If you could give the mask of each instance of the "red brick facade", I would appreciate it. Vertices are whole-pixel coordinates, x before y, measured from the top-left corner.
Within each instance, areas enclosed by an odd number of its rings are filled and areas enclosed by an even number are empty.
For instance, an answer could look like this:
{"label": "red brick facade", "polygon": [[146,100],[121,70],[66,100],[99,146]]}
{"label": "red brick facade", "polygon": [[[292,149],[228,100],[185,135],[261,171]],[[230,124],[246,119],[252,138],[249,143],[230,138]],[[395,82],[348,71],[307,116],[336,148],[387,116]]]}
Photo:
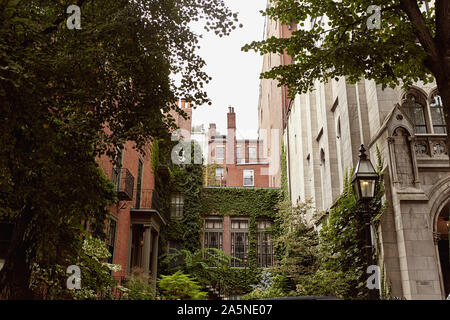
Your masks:
{"label": "red brick facade", "polygon": [[[268,173],[269,165],[268,161],[261,156],[263,151],[263,141],[259,140],[236,140],[236,116],[234,108],[230,107],[227,117],[227,135],[216,135],[216,125],[212,123],[209,128],[208,139],[209,164],[219,164],[223,169],[222,179],[218,178],[216,182],[221,186],[234,187],[241,187],[245,186],[252,187],[269,187],[269,177]],[[253,169],[253,183],[244,183],[244,171]]]}

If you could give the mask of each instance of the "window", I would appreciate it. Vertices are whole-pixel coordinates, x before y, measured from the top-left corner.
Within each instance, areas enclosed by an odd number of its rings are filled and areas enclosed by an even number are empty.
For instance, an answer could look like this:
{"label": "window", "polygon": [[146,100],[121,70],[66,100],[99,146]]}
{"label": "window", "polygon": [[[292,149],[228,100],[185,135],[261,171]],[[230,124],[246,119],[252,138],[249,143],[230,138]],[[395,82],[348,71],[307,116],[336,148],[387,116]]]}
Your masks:
{"label": "window", "polygon": [[221,181],[219,180],[223,179],[224,175],[224,168],[216,168],[215,171],[215,175],[216,181]]}
{"label": "window", "polygon": [[257,148],[255,147],[249,147],[248,149],[249,155],[249,159],[255,160],[257,157]]}
{"label": "window", "polygon": [[438,134],[446,134],[446,122],[445,122],[443,106],[442,99],[436,92],[432,97],[430,105],[430,109],[433,127],[434,128],[434,132]]}
{"label": "window", "polygon": [[216,158],[219,159],[224,159],[224,147],[216,147]]}
{"label": "window", "polygon": [[117,222],[115,220],[111,219],[109,223],[108,234],[108,251],[109,251],[111,255],[109,259],[108,260],[109,263],[113,263],[113,258],[115,245],[116,235]]}
{"label": "window", "polygon": [[241,158],[240,152],[241,148],[240,147],[236,147],[236,158],[239,159]]}
{"label": "window", "polygon": [[141,206],[141,197],[142,189],[143,169],[143,164],[144,166],[143,160],[139,158],[138,161],[138,165],[137,182],[136,187],[137,185],[136,196],[136,201],[135,206],[138,210]]}
{"label": "window", "polygon": [[184,195],[180,193],[176,193],[171,196],[171,217],[182,217],[183,215],[184,199]]}
{"label": "window", "polygon": [[407,93],[402,105],[403,110],[415,126],[415,133],[427,133],[427,128],[425,114],[425,104],[423,100],[418,93]]}
{"label": "window", "polygon": [[258,245],[257,249],[258,257],[258,267],[265,268],[272,267],[273,265],[274,259],[272,238],[271,234],[266,231],[271,228],[271,222],[265,220],[263,221],[258,221]]}
{"label": "window", "polygon": [[231,220],[231,256],[240,260],[233,259],[231,263],[233,267],[246,267],[248,264],[248,248],[249,244],[248,233],[248,220]]}
{"label": "window", "polygon": [[223,250],[223,219],[216,219],[210,218],[205,220],[204,243],[204,248],[213,248]]}
{"label": "window", "polygon": [[254,186],[254,170],[244,170],[243,173],[243,179],[244,181],[243,186]]}

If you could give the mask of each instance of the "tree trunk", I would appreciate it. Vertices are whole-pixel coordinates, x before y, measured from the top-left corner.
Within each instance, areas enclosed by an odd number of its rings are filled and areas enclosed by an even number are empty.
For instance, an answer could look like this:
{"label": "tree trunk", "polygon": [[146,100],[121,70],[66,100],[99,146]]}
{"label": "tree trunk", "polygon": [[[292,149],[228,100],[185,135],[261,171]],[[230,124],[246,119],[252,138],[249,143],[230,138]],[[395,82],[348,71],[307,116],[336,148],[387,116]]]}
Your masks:
{"label": "tree trunk", "polygon": [[31,275],[31,270],[26,258],[26,252],[28,248],[27,242],[23,240],[28,221],[26,214],[22,213],[22,217],[19,218],[14,228],[13,234],[7,255],[5,264],[3,268],[0,272],[0,300],[25,300],[33,298],[33,292],[29,287]]}

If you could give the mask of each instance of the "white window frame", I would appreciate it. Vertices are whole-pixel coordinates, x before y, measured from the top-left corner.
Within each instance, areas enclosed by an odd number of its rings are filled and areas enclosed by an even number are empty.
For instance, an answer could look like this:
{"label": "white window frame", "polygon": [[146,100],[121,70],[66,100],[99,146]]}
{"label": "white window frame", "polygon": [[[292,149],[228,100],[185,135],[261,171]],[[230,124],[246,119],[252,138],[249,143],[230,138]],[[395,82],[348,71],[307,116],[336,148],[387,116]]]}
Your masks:
{"label": "white window frame", "polygon": [[[243,170],[243,186],[246,187],[253,187],[255,183],[254,170],[252,169],[247,169]],[[246,181],[246,172],[251,172],[252,184],[250,185],[245,183]]]}

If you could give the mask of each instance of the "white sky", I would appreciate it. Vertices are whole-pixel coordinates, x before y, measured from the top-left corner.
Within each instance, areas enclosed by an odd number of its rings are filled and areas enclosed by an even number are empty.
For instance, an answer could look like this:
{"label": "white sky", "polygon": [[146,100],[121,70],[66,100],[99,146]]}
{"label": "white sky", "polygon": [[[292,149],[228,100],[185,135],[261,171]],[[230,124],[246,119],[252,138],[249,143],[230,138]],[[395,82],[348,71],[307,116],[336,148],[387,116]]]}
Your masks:
{"label": "white sky", "polygon": [[204,124],[206,130],[210,123],[216,123],[217,130],[226,135],[226,115],[230,105],[235,108],[237,129],[238,136],[251,139],[257,137],[257,113],[259,93],[259,75],[262,69],[262,56],[254,52],[241,52],[241,46],[256,40],[262,40],[264,32],[264,18],[260,13],[266,6],[268,0],[224,0],[231,10],[239,13],[239,23],[243,23],[243,28],[238,28],[232,32],[230,36],[220,38],[212,32],[207,32],[203,29],[198,30],[204,35],[200,42],[201,48],[198,52],[206,62],[205,72],[213,78],[206,88],[209,97],[212,101],[212,106],[201,106],[194,110],[192,120],[193,125]]}

